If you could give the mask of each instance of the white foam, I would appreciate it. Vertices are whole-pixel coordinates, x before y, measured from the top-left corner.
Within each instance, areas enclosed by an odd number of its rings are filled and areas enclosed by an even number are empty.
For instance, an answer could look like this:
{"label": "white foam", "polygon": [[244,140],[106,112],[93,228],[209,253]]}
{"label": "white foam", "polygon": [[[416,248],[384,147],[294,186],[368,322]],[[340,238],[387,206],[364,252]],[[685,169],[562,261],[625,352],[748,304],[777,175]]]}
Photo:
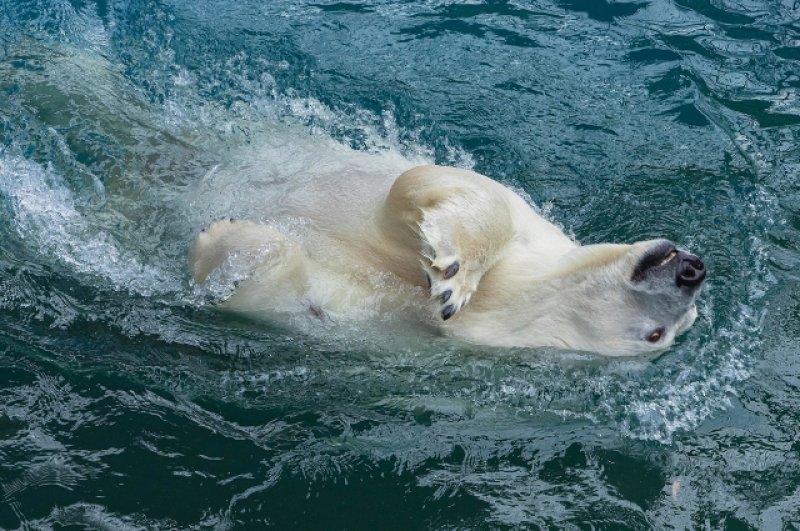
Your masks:
{"label": "white foam", "polygon": [[0,193],[9,204],[14,228],[24,244],[41,254],[49,255],[76,273],[87,274],[101,278],[110,283],[114,289],[127,291],[144,296],[178,291],[181,284],[166,276],[156,268],[143,263],[129,253],[120,250],[113,237],[103,231],[93,229],[76,207],[73,195],[49,164],[47,168],[20,157],[0,152]]}

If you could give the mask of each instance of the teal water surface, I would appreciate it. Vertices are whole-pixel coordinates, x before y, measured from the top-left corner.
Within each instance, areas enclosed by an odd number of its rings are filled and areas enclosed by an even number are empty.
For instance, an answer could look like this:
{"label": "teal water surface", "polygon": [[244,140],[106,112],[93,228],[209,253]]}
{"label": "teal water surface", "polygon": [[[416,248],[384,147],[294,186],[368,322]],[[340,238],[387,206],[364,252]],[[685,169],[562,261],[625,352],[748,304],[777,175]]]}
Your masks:
{"label": "teal water surface", "polygon": [[[800,148],[800,10],[794,3],[739,0],[664,0],[617,2],[602,0],[361,2],[220,0],[0,0],[0,529],[467,529],[800,529]],[[399,343],[390,330],[359,330],[302,322],[292,326],[251,322],[214,309],[232,291],[236,272],[203,286],[191,285],[184,257],[199,227],[222,216],[267,220],[264,205],[301,176],[320,176],[345,153],[335,143],[394,160],[433,162],[473,168],[522,191],[566,232],[587,243],[668,237],[704,257],[710,272],[693,329],[658,359],[607,360],[581,353],[469,347],[431,335]]]}

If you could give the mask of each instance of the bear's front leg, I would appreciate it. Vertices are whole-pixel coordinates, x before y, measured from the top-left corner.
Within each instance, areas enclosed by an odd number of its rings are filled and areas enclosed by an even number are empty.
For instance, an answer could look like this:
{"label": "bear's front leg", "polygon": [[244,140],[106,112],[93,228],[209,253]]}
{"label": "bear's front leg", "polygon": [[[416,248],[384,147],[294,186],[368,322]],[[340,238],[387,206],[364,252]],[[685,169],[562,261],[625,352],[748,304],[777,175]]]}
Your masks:
{"label": "bear's front leg", "polygon": [[[404,172],[395,180],[385,201],[379,218],[380,234],[379,240],[395,246],[403,252],[388,252],[386,256],[413,256],[420,262],[439,316],[444,320],[450,319],[465,307],[478,288],[482,277],[502,258],[515,231],[515,224],[509,205],[512,201],[521,201],[506,188],[482,175],[467,170],[437,166],[420,166]],[[403,262],[402,267],[396,266],[408,279],[407,264]]]}
{"label": "bear's front leg", "polygon": [[459,243],[459,235],[464,229],[457,218],[446,205],[440,204],[436,209],[424,213],[419,228],[421,251],[421,265],[426,276],[431,297],[437,304],[437,312],[443,320],[448,320],[466,305],[477,288],[481,277],[485,271],[485,267],[475,250],[461,249]]}

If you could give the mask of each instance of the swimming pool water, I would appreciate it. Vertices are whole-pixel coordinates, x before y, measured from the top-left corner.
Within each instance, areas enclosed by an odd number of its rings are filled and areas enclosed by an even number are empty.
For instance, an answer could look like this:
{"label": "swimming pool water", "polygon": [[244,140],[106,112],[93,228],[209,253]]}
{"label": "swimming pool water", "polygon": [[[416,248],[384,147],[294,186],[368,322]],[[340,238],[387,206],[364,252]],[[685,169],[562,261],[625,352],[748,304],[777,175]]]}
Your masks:
{"label": "swimming pool water", "polygon": [[[612,3],[602,0],[359,2],[222,0],[0,0],[0,474],[0,528],[155,529],[220,528],[375,529],[537,528],[622,529],[795,529],[800,527],[800,289],[799,10],[792,3],[737,0],[663,0]],[[471,167],[523,192],[568,233],[587,243],[668,237],[704,257],[710,272],[693,329],[657,359],[606,360],[580,353],[469,347],[432,336],[404,344],[381,332],[251,322],[214,309],[231,291],[236,272],[202,287],[191,285],[184,256],[198,228],[224,215],[264,221],[276,192],[342,157],[337,144],[395,159]]]}

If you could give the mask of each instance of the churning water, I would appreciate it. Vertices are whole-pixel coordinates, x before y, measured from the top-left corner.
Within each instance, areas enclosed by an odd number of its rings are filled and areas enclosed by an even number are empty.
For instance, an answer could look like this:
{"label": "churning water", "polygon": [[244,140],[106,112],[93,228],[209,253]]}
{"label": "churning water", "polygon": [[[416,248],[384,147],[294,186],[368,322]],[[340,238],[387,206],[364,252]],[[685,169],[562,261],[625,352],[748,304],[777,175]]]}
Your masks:
{"label": "churning water", "polygon": [[[0,0],[0,527],[93,529],[188,528],[444,529],[509,527],[797,529],[800,525],[800,175],[800,8],[790,1],[708,0],[357,1],[161,0]],[[586,243],[668,237],[704,257],[710,270],[695,326],[670,350],[655,360],[610,361],[579,353],[466,347],[429,334],[412,343],[392,338],[392,323],[371,332],[299,320],[294,327],[251,322],[214,309],[231,292],[238,273],[234,266],[205,286],[191,285],[185,261],[188,245],[200,227],[221,216],[268,220],[283,191],[366,154],[385,160],[387,167],[433,162],[473,168],[522,191],[567,232]]]}

